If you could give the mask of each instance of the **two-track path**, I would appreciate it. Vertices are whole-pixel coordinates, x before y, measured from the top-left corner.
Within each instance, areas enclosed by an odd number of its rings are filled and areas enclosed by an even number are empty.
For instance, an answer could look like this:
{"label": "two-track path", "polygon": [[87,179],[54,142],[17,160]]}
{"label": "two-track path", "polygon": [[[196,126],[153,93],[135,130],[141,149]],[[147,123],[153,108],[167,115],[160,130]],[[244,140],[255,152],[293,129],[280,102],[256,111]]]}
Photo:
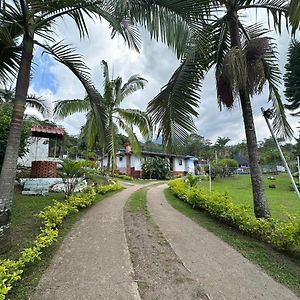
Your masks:
{"label": "two-track path", "polygon": [[222,300],[248,300],[252,299],[261,300],[286,300],[299,299],[289,289],[276,282],[238,252],[213,234],[189,219],[173,208],[166,201],[163,192],[167,185],[149,189],[148,195],[148,208],[155,222],[175,252],[184,264],[191,272],[192,276],[200,281],[203,285],[205,290],[211,299]]}
{"label": "two-track path", "polygon": [[[132,193],[142,187],[141,185],[133,185],[95,205],[85,213],[81,220],[77,222],[54,257],[51,264],[42,277],[32,299],[37,300],[78,300],[92,299],[123,300],[140,299],[137,285],[134,279],[134,274],[126,240],[123,215],[124,205]],[[290,290],[276,282],[232,248],[215,236],[178,212],[169,205],[164,198],[163,192],[164,186],[149,187],[148,196],[148,208],[153,219],[159,227],[161,231],[185,266],[190,270],[191,276],[202,283],[207,294],[214,300],[248,300],[252,299],[281,300],[287,300],[298,299]]]}

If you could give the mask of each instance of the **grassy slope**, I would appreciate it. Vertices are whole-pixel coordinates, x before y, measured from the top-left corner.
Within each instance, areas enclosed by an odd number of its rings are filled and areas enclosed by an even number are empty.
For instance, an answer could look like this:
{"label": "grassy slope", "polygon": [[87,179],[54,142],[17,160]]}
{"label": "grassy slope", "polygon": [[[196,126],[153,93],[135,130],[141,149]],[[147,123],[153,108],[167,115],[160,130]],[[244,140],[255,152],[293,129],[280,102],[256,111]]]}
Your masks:
{"label": "grassy slope", "polygon": [[[34,215],[40,211],[45,207],[52,204],[54,199],[59,200],[64,200],[64,194],[56,193],[51,194],[48,196],[22,196],[20,192],[16,191],[14,198],[14,203],[12,213],[12,221],[11,226],[13,247],[9,252],[4,255],[0,256],[0,259],[7,258],[16,259],[23,248],[31,246],[32,243],[37,235],[38,235],[41,224],[39,221]],[[52,258],[57,250],[58,250],[64,238],[71,229],[74,223],[84,214],[85,210],[82,210],[67,217],[59,231],[59,236],[57,242],[45,249],[41,257],[42,259],[33,263],[27,267],[22,276],[24,278],[16,284],[9,296],[9,299],[14,300],[27,300],[38,283],[40,278],[50,263]],[[117,192],[111,192],[104,195],[97,195],[96,203]]]}
{"label": "grassy slope", "polygon": [[[267,245],[250,237],[244,235],[236,230],[225,225],[212,218],[203,212],[193,209],[192,207],[175,197],[170,190],[166,189],[165,191],[165,195],[169,203],[176,209],[200,225],[212,232],[240,252],[240,253],[251,261],[258,265],[267,273],[277,281],[291,288],[296,294],[300,296],[300,259],[289,257],[274,250]],[[245,191],[240,190],[240,196],[245,195]],[[235,187],[231,187],[231,191],[233,191]]]}
{"label": "grassy slope", "polygon": [[[264,175],[265,189],[272,217],[280,219],[286,219],[286,214],[282,212],[292,213],[300,212],[300,202],[297,198],[296,194],[290,190],[291,185],[288,176],[285,174],[279,174],[281,175],[275,176],[276,180],[272,181],[267,179],[268,175]],[[217,179],[214,181],[212,181],[212,191],[216,191],[221,192],[227,191],[233,199],[235,203],[243,205],[247,205],[251,207],[250,213],[252,213],[253,206],[252,197],[252,191],[250,177],[249,175],[240,175],[234,177],[223,179]],[[208,189],[208,181],[202,181],[200,184],[203,188]],[[269,186],[271,184],[276,184],[276,189],[270,189]]]}

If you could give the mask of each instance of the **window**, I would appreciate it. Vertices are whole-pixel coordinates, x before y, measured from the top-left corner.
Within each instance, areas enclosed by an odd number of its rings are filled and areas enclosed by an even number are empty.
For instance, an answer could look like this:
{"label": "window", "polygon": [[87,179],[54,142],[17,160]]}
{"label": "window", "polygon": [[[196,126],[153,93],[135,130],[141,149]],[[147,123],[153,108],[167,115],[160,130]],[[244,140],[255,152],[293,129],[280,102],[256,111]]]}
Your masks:
{"label": "window", "polygon": [[179,161],[179,165],[182,166],[183,164],[183,162],[181,158]]}
{"label": "window", "polygon": [[120,163],[123,159],[123,157],[121,155],[119,158]]}

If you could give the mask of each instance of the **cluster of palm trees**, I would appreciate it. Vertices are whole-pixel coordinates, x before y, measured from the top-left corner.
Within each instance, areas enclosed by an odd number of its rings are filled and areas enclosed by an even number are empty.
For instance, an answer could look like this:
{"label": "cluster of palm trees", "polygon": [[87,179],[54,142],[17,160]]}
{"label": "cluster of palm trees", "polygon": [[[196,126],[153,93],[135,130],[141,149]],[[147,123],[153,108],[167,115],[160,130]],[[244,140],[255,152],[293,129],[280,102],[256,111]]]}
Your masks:
{"label": "cluster of palm trees", "polygon": [[[129,47],[140,50],[140,39],[137,24],[143,25],[149,32],[152,38],[160,39],[176,52],[182,63],[158,95],[149,103],[148,112],[160,135],[162,135],[165,147],[169,149],[184,140],[188,133],[196,129],[192,119],[197,116],[197,108],[199,101],[199,90],[203,79],[208,70],[215,66],[218,99],[221,106],[232,107],[235,100],[239,99],[243,114],[249,154],[253,189],[255,216],[260,217],[269,217],[269,212],[263,189],[251,104],[252,96],[261,92],[266,82],[271,93],[269,99],[273,104],[276,114],[274,125],[278,132],[282,131],[286,135],[291,135],[291,130],[286,121],[278,89],[280,77],[276,56],[275,45],[266,35],[267,31],[259,24],[245,25],[243,13],[244,9],[255,10],[266,10],[276,29],[280,33],[281,22],[285,19],[293,34],[299,28],[300,16],[300,5],[298,0],[109,0],[1,0],[0,5],[0,80],[6,82],[16,76],[16,89],[12,121],[3,165],[0,178],[0,245],[3,250],[9,243],[9,222],[21,129],[30,79],[34,49],[40,47],[55,59],[70,69],[85,88],[89,105],[86,110],[91,109],[99,140],[105,137],[109,127],[111,136],[115,131],[115,127],[107,125],[114,119],[125,129],[130,131],[128,112],[121,111],[117,106],[121,98],[114,98],[116,106],[109,104],[105,105],[104,97],[95,88],[82,57],[76,53],[72,47],[56,41],[55,37],[56,21],[61,18],[71,18],[77,26],[81,38],[88,34],[86,18],[107,20],[112,28],[112,37],[118,33],[124,38]],[[106,77],[111,87],[108,91],[115,89],[120,80],[111,80]],[[134,120],[140,121],[139,112],[133,110]],[[109,118],[106,110],[113,110]]]}
{"label": "cluster of palm trees", "polygon": [[108,66],[106,62],[102,60],[104,82],[103,100],[101,104],[105,113],[101,116],[106,119],[100,120],[105,124],[104,135],[98,126],[94,111],[88,96],[84,99],[66,100],[57,101],[54,110],[54,114],[60,117],[64,118],[70,115],[78,112],[82,112],[86,113],[86,123],[83,128],[83,134],[85,138],[88,149],[93,149],[96,144],[101,148],[101,152],[108,154],[108,160],[107,169],[114,173],[116,164],[115,159],[116,158],[115,139],[119,128],[123,129],[126,133],[132,149],[136,154],[140,154],[140,145],[137,137],[133,130],[133,126],[137,126],[146,141],[152,138],[152,126],[151,121],[145,112],[137,109],[126,109],[119,107],[126,97],[139,90],[144,88],[147,82],[146,80],[138,75],[132,75],[125,84],[122,84],[122,78],[118,77],[111,80]]}

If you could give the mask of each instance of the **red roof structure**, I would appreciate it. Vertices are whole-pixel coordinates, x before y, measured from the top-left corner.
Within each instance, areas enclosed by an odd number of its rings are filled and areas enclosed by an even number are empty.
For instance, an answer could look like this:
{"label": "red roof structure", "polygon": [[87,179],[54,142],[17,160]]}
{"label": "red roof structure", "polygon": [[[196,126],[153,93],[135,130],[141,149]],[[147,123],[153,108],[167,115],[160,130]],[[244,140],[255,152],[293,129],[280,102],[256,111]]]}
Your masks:
{"label": "red roof structure", "polygon": [[38,125],[33,125],[31,129],[32,136],[36,137],[51,138],[63,138],[64,134],[64,128],[60,127],[45,127]]}

